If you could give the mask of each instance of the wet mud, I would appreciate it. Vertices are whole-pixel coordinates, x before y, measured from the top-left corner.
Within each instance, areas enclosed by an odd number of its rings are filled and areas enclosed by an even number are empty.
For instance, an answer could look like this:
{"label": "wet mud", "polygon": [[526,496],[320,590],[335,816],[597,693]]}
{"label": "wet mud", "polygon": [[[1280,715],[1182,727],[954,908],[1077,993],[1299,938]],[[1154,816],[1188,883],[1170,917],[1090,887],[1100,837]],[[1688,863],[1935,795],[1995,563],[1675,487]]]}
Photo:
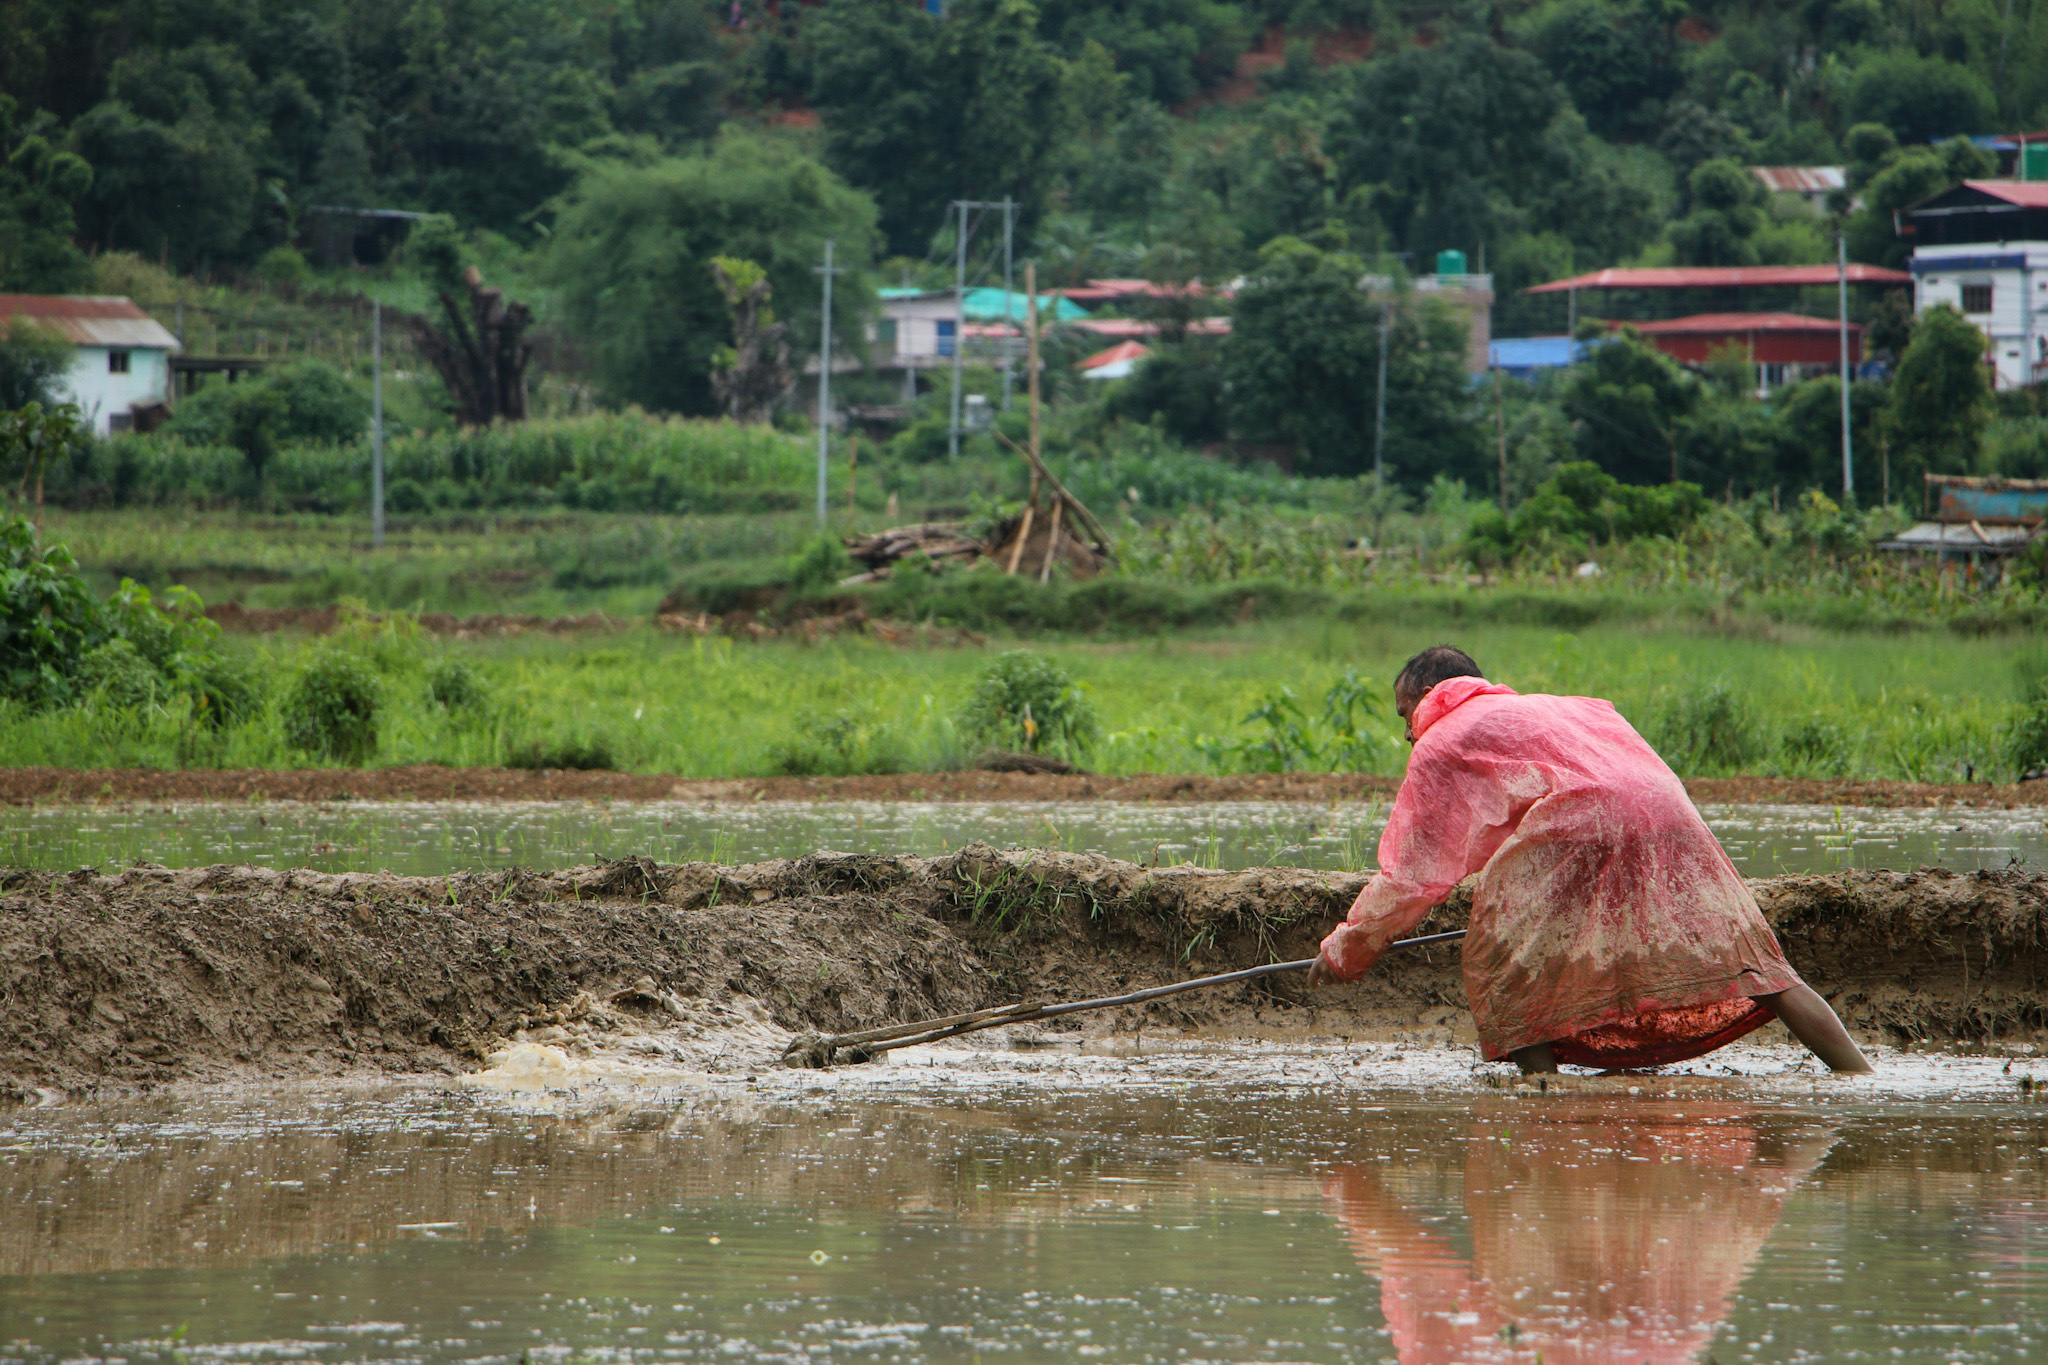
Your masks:
{"label": "wet mud", "polygon": [[[824,854],[737,867],[627,860],[548,874],[528,870],[423,878],[226,866],[178,871],[144,865],[118,874],[0,873],[0,1087],[15,1097],[250,1076],[465,1070],[515,1040],[570,1047],[596,1035],[636,1036],[690,1066],[729,1071],[769,1066],[786,1031],[836,1032],[1013,1002],[1115,994],[1209,972],[1307,956],[1363,885],[1359,874],[1146,866],[1089,855],[972,848],[932,859]],[[1854,872],[1751,882],[1795,966],[1865,1036],[1892,1044],[2048,1038],[2048,993],[2041,956],[2048,877],[2019,867],[1997,872]],[[1468,1026],[1454,949],[1391,954],[1361,984],[1309,996],[1293,974],[1062,1021],[1068,1030],[1302,1031],[1453,1041]],[[1458,893],[1422,929],[1458,928],[1468,901]]]}
{"label": "wet mud", "polygon": [[[209,800],[507,800],[889,801],[1058,802],[1089,800],[1198,804],[1222,801],[1391,801],[1399,785],[1396,779],[1356,774],[1278,773],[1226,775],[1150,774],[1111,776],[1077,773],[967,771],[836,777],[770,777],[687,779],[667,775],[452,767],[420,764],[373,769],[215,770],[0,768],[0,803],[18,805],[67,802]],[[2048,808],[2048,780],[2016,784],[1927,784],[1875,781],[1726,778],[1688,780],[1687,790],[1701,804],[1760,804],[1874,808]]]}

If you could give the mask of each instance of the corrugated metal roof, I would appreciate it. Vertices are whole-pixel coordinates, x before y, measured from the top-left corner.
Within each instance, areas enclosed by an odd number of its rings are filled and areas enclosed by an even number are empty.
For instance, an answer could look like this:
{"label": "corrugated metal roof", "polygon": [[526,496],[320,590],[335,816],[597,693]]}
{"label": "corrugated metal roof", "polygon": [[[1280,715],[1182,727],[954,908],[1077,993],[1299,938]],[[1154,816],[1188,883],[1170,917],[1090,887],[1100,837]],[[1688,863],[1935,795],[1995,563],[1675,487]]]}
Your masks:
{"label": "corrugated metal roof", "polygon": [[127,298],[118,296],[74,296],[0,295],[0,323],[19,317],[30,318],[58,333],[74,345],[109,347],[120,349],[180,349],[176,336]]}
{"label": "corrugated metal roof", "polygon": [[[1571,290],[1622,289],[1736,288],[1778,286],[1801,286],[1835,284],[1837,277],[1836,265],[1791,266],[1611,268],[1527,288],[1523,294],[1559,293]],[[1910,284],[1911,274],[1853,262],[1845,269],[1848,283],[1860,283]]]}
{"label": "corrugated metal roof", "polygon": [[1748,168],[1770,191],[1805,195],[1819,195],[1846,187],[1845,167],[1840,166],[1752,166]]}
{"label": "corrugated metal roof", "polygon": [[1984,180],[1968,180],[1963,182],[1966,187],[2019,206],[2034,208],[2048,208],[2048,181]]}
{"label": "corrugated metal roof", "polygon": [[1879,543],[1878,548],[1897,551],[1936,551],[1987,554],[2010,554],[2024,548],[2034,533],[2024,526],[1974,524],[1966,522],[1957,523],[1921,522],[1895,536]]}
{"label": "corrugated metal roof", "polygon": [[[1786,313],[1718,313],[1697,315],[1668,320],[1615,324],[1630,326],[1644,335],[1677,335],[1730,334],[1764,332],[1814,332],[1837,333],[1839,320]],[[1849,332],[1860,336],[1861,325],[1850,323]]]}

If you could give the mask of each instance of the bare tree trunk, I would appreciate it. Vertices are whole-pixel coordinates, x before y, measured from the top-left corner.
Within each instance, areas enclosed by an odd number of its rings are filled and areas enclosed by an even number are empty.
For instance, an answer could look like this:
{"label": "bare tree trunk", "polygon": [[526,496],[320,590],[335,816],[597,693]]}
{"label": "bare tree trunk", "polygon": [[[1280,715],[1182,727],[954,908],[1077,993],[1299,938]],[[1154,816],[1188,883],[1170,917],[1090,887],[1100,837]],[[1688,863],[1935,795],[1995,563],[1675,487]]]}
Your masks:
{"label": "bare tree trunk", "polygon": [[464,271],[461,281],[468,294],[466,301],[447,288],[438,292],[445,325],[437,327],[431,319],[414,314],[408,318],[420,350],[441,377],[456,405],[458,420],[465,425],[484,425],[496,420],[521,421],[527,416],[525,371],[534,347],[525,334],[534,322],[531,309],[522,302],[507,302],[501,289],[484,287],[480,272],[473,265]]}

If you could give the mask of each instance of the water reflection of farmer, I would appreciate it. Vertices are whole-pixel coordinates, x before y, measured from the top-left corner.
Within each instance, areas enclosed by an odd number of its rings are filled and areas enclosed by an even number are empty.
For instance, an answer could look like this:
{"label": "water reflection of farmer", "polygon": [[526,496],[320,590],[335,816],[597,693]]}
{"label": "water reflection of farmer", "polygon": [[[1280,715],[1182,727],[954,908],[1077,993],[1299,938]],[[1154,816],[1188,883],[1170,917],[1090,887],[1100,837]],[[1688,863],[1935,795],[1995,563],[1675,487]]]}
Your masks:
{"label": "water reflection of farmer", "polygon": [[1410,658],[1395,682],[1395,701],[1415,749],[1379,846],[1379,868],[1342,923],[1325,940],[1308,984],[1354,979],[1468,875],[1478,874],[1462,959],[1470,1007],[1487,1058],[1512,1058],[1526,1071],[1554,1071],[1558,1062],[1609,1067],[1655,1066],[1702,1055],[1777,1017],[1831,1069],[1867,1072],[1870,1066],[1829,1006],[1791,969],[1750,893],[1670,769],[1606,700],[1519,694],[1486,681],[1469,655],[1442,645]]}
{"label": "water reflection of farmer", "polygon": [[1340,1167],[1327,1177],[1324,1192],[1362,1267],[1380,1280],[1383,1312],[1402,1365],[1574,1365],[1675,1365],[1696,1360],[1727,1313],[1730,1299],[1777,1223],[1786,1197],[1824,1155],[1831,1138],[1783,1142],[1732,1106],[1717,1114],[1690,1105],[1683,1116],[1630,1111],[1529,1113],[1525,1104],[1478,1119],[1471,1128],[1463,1184],[1473,1254],[1466,1260],[1444,1236],[1429,1230],[1364,1167]]}

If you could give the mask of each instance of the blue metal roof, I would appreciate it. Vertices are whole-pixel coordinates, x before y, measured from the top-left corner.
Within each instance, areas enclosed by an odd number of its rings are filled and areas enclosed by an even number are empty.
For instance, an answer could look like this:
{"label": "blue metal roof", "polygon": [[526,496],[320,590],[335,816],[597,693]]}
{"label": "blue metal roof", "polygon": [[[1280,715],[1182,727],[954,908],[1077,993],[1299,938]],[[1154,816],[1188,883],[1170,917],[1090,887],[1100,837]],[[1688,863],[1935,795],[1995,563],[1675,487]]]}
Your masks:
{"label": "blue metal roof", "polygon": [[1565,367],[1584,357],[1587,343],[1574,341],[1570,336],[1559,336],[1497,339],[1490,344],[1490,364],[1518,377],[1523,377],[1540,370]]}

